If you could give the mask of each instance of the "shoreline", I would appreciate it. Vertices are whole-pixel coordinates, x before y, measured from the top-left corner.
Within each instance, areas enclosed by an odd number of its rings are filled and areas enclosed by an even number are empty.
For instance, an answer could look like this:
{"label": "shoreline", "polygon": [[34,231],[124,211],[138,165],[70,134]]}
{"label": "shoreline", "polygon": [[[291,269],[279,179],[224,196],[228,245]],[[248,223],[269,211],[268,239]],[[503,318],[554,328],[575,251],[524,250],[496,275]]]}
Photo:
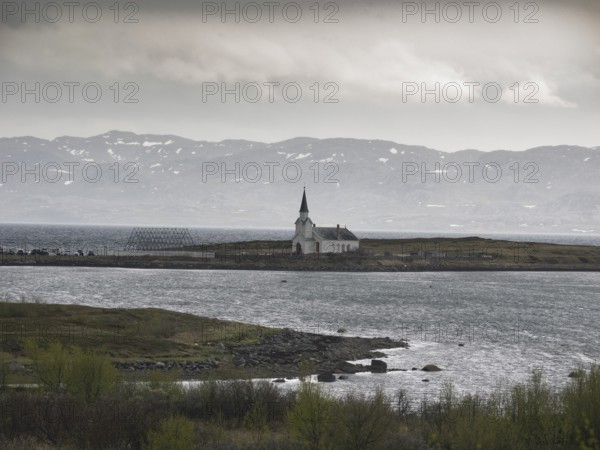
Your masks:
{"label": "shoreline", "polygon": [[362,240],[360,250],[346,253],[311,254],[298,256],[290,254],[291,241],[254,241],[219,244],[155,251],[154,255],[123,253],[115,255],[80,256],[70,255],[18,255],[0,254],[0,266],[39,267],[100,267],[146,269],[238,270],[293,271],[362,272],[521,271],[600,272],[600,246],[588,246],[495,240],[476,237],[462,238],[369,239]]}
{"label": "shoreline", "polygon": [[25,351],[25,343],[29,338],[41,342],[57,342],[69,349],[79,348],[106,355],[126,380],[146,380],[158,374],[171,372],[183,380],[267,378],[290,378],[327,373],[355,373],[381,370],[381,365],[375,368],[348,361],[383,358],[387,355],[380,350],[396,348],[408,349],[409,343],[404,340],[393,340],[388,337],[371,338],[343,336],[344,330],[339,330],[337,334],[323,334],[299,331],[288,328],[271,328],[154,308],[105,308],[76,305],[0,302],[0,350],[10,355],[8,362],[12,365],[10,376],[12,385],[35,382],[31,375],[31,363]]}
{"label": "shoreline", "polygon": [[[409,349],[408,341],[395,341],[389,338],[380,338],[350,337],[312,333],[283,329],[281,333],[267,335],[257,343],[248,345],[228,345],[214,344],[215,348],[229,352],[232,356],[231,363],[237,368],[243,370],[243,376],[236,378],[217,378],[222,380],[233,379],[276,379],[280,382],[312,375],[353,374],[363,372],[371,372],[380,373],[387,372],[387,365],[381,361],[373,366],[349,362],[364,359],[378,360],[389,356],[381,350],[402,348]],[[132,362],[115,361],[113,365],[122,372],[135,372],[145,375],[157,370],[164,372],[179,370],[181,379],[187,381],[206,380],[208,375],[220,367],[212,358],[200,361],[178,363],[172,361]],[[336,381],[330,378],[326,381]]]}
{"label": "shoreline", "polygon": [[227,265],[223,264],[216,265],[204,264],[180,264],[161,261],[154,263],[138,263],[128,264],[108,263],[104,264],[79,262],[60,262],[56,263],[24,262],[0,263],[0,267],[69,267],[102,268],[143,269],[188,270],[224,270],[290,272],[337,272],[360,273],[387,273],[394,272],[407,273],[430,272],[600,272],[600,267],[589,267],[581,266],[573,267],[533,266],[489,267],[484,266],[444,267],[434,267],[405,268],[397,267],[375,268],[311,267],[300,267],[294,268],[275,266],[263,266],[236,264]]}

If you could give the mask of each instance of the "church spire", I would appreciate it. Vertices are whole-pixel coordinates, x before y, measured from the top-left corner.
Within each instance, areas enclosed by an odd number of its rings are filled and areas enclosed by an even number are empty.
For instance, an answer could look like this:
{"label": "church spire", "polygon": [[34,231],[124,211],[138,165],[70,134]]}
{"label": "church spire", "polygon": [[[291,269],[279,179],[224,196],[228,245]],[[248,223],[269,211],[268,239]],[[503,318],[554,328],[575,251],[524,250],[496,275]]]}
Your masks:
{"label": "church spire", "polygon": [[307,213],[309,212],[307,204],[306,195],[305,191],[304,189],[303,196],[300,211],[298,212],[303,213],[303,212]]}

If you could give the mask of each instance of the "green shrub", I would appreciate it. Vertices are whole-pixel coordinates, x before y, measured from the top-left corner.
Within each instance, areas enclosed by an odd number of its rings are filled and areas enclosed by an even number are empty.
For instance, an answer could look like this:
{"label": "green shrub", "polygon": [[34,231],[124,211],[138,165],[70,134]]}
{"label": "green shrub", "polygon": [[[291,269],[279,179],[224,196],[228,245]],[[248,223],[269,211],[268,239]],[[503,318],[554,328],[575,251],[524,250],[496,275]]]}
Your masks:
{"label": "green shrub", "polygon": [[580,369],[581,376],[573,379],[567,388],[563,389],[562,400],[566,423],[568,428],[567,433],[570,438],[577,441],[582,449],[592,448],[596,449],[600,448],[600,366],[592,366],[588,372]]}
{"label": "green shrub", "polygon": [[118,372],[112,365],[109,358],[100,354],[75,348],[71,354],[60,342],[50,342],[46,348],[41,347],[31,338],[25,345],[26,352],[33,362],[33,368],[43,389],[48,391],[57,393],[64,388],[68,392],[78,399],[88,402],[96,400],[101,394],[110,390],[118,379]]}
{"label": "green shrub", "polygon": [[9,371],[9,358],[6,353],[0,351],[0,391],[3,391],[5,389],[6,381]]}
{"label": "green shrub", "polygon": [[25,353],[32,359],[34,370],[43,388],[51,392],[59,392],[66,379],[68,370],[69,358],[68,352],[60,342],[50,342],[46,349],[40,347],[34,339],[28,339],[25,345]]}
{"label": "green shrub", "polygon": [[113,388],[118,378],[118,372],[112,365],[108,357],[78,348],[76,348],[70,359],[70,363],[67,370],[66,383],[66,389],[77,398],[88,403],[94,401],[102,394]]}
{"label": "green shrub", "polygon": [[265,436],[269,430],[266,404],[258,402],[253,404],[249,411],[246,414],[243,421],[244,427],[252,432],[253,440],[253,448],[259,448],[262,446]]}
{"label": "green shrub", "polygon": [[158,431],[150,431],[148,441],[148,450],[188,450],[196,448],[195,442],[196,440],[194,425],[192,421],[181,416],[174,416],[164,421]]}
{"label": "green shrub", "polygon": [[312,450],[327,449],[334,448],[333,441],[334,428],[333,423],[335,419],[334,414],[334,402],[330,396],[322,391],[319,385],[310,383],[302,383],[301,387],[297,394],[297,403],[289,412],[287,416],[287,422],[292,436],[299,440],[308,448]]}
{"label": "green shrub", "polygon": [[172,399],[179,399],[183,394],[183,387],[177,382],[181,377],[182,370],[178,368],[173,368],[169,370],[160,370],[156,369],[151,371],[148,377],[148,383],[145,385],[148,390],[153,391],[160,391],[165,393]]}
{"label": "green shrub", "polygon": [[430,446],[451,449],[471,449],[475,448],[490,449],[521,449],[525,450],[544,449],[575,448],[575,436],[572,431],[569,436],[563,401],[560,394],[552,392],[544,382],[539,372],[533,372],[527,383],[517,385],[505,392],[497,390],[489,396],[467,395],[459,398],[454,395],[451,386],[447,386],[437,402],[422,404],[418,424]]}
{"label": "green shrub", "polygon": [[348,393],[340,402],[338,436],[335,441],[341,444],[343,449],[352,450],[362,450],[382,448],[385,438],[395,424],[397,419],[383,392],[378,388],[372,398],[368,398],[363,394]]}
{"label": "green shrub", "polygon": [[184,390],[186,392],[177,400],[177,407],[180,412],[188,417],[214,422],[233,421],[238,425],[242,425],[247,414],[255,404],[263,404],[269,422],[284,422],[287,410],[294,404],[295,394],[291,392],[281,392],[273,383],[265,381],[253,382],[249,380],[225,381],[212,381],[202,382],[199,386]]}

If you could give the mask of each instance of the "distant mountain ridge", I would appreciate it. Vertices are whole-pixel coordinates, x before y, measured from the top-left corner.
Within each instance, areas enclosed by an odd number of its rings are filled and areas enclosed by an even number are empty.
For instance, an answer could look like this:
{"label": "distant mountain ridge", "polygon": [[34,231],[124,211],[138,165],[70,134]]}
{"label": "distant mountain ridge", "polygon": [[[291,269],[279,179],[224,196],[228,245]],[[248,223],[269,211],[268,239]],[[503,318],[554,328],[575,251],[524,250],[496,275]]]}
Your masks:
{"label": "distant mountain ridge", "polygon": [[445,232],[600,233],[600,147],[559,146],[534,148],[517,152],[505,150],[486,152],[471,150],[447,153],[421,146],[404,145],[389,141],[342,138],[324,139],[301,137],[275,143],[229,140],[218,142],[196,141],[172,135],[138,134],[120,131],[86,138],[65,136],[50,140],[28,137],[0,138],[0,180],[1,222],[24,222],[243,227],[292,227],[298,213],[303,186],[306,186],[310,216],[318,226],[346,225],[351,229],[368,229]]}

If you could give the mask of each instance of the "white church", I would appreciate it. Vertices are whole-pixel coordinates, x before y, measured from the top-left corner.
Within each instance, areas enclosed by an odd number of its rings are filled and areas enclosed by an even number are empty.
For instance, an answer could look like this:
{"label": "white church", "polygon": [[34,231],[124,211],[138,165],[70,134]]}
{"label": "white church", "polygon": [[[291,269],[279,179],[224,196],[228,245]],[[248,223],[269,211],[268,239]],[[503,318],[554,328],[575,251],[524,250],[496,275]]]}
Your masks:
{"label": "white church", "polygon": [[309,213],[305,191],[304,190],[298,218],[295,223],[295,233],[292,243],[292,250],[296,255],[316,253],[341,253],[358,250],[359,246],[359,241],[357,237],[345,227],[341,229],[338,223],[337,227],[317,227],[309,217]]}

